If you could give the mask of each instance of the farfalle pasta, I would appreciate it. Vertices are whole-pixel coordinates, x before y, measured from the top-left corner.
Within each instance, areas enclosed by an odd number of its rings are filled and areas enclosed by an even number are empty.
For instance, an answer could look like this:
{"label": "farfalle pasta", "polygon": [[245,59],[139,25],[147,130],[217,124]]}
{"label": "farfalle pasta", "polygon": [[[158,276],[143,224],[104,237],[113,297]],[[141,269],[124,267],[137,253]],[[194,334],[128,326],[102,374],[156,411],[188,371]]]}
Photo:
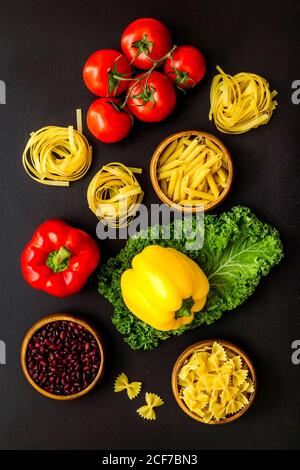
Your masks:
{"label": "farfalle pasta", "polygon": [[142,382],[134,381],[136,382],[129,382],[127,375],[125,373],[121,373],[117,378],[115,381],[114,386],[114,391],[116,392],[120,392],[126,390],[129,399],[132,400],[132,399],[137,397],[141,390]]}
{"label": "farfalle pasta", "polygon": [[141,407],[137,409],[137,413],[144,419],[149,420],[155,420],[156,418],[156,414],[154,410],[155,407],[163,406],[164,402],[159,396],[154,393],[146,393],[145,396],[146,404]]}
{"label": "farfalle pasta", "polygon": [[213,420],[219,421],[238,412],[249,403],[250,396],[254,391],[254,385],[249,374],[249,370],[242,357],[229,348],[226,348],[217,342],[214,342],[212,346],[206,346],[198,349],[189,357],[179,371],[178,375],[179,395],[189,410],[207,423]]}

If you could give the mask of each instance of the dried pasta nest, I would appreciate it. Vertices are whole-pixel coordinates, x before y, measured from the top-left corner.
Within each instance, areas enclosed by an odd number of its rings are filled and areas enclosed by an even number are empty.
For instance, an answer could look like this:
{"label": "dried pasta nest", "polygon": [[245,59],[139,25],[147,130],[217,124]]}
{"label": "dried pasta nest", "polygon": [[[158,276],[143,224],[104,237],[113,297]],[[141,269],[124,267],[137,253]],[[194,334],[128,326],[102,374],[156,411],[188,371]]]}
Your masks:
{"label": "dried pasta nest", "polygon": [[227,74],[217,65],[217,69],[220,73],[215,76],[212,82],[210,93],[210,105],[209,120],[214,119],[215,124],[219,131],[226,133],[238,134],[246,132],[261,125],[268,123],[278,103],[273,98],[278,94],[275,90],[271,92],[269,85],[266,79],[256,74],[243,72],[237,74],[233,76]]}
{"label": "dried pasta nest", "polygon": [[89,185],[87,192],[88,206],[102,222],[111,227],[116,227],[120,228],[125,227],[132,221],[142,201],[144,194],[134,174],[135,173],[141,173],[141,170],[137,168],[130,168],[119,162],[113,162],[103,166],[93,178]]}
{"label": "dried pasta nest", "polygon": [[86,174],[90,167],[92,160],[92,148],[85,137],[82,133],[82,119],[81,110],[77,110],[77,130],[70,126],[66,127],[52,126],[46,126],[31,134],[23,153],[22,160],[24,168],[28,175],[33,179],[41,184],[55,186],[69,186],[69,183],[79,180]]}

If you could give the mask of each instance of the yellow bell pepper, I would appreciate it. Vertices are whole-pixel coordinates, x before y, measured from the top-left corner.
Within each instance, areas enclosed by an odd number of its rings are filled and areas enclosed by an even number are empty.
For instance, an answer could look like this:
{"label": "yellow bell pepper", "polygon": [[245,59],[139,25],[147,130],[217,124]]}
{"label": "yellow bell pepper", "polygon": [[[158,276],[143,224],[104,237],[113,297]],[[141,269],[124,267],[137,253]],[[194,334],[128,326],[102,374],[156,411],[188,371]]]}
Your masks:
{"label": "yellow bell pepper", "polygon": [[150,245],[132,259],[132,268],[125,271],[121,277],[121,287],[123,299],[128,309],[137,317],[154,328],[163,331],[175,330],[193,321],[195,313],[203,309],[209,290],[209,282],[200,267],[191,259],[179,251],[172,248],[165,248],[158,245]]}

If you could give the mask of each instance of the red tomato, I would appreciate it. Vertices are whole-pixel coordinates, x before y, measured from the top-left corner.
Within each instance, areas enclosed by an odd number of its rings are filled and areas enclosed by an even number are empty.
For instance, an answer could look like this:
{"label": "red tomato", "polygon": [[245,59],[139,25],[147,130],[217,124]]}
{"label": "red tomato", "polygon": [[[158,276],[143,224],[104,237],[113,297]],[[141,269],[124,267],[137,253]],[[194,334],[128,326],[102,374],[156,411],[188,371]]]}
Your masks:
{"label": "red tomato", "polygon": [[[128,95],[129,97],[127,103],[130,110],[134,116],[143,121],[148,122],[157,122],[166,118],[173,110],[176,104],[176,93],[170,80],[162,73],[154,71],[150,75],[147,81],[146,77],[139,82],[135,81],[128,91]],[[140,78],[143,74],[136,76],[136,78]]]}
{"label": "red tomato", "polygon": [[192,46],[184,45],[185,46],[180,46],[173,52],[172,57],[167,59],[164,65],[164,71],[177,86],[182,89],[187,89],[193,87],[204,77],[206,70],[206,65],[204,57],[198,48]]}
{"label": "red tomato", "polygon": [[83,71],[83,75],[84,81],[88,89],[96,95],[105,97],[108,96],[116,96],[124,92],[129,87],[129,81],[119,79],[123,76],[126,78],[131,78],[132,70],[130,64],[126,57],[118,51],[111,49],[103,49],[98,51],[97,51],[90,56],[85,65]]}
{"label": "red tomato", "polygon": [[153,18],[141,18],[129,24],[122,35],[121,42],[121,46],[124,53],[134,66],[141,69],[146,70],[150,69],[153,65],[153,61],[157,61],[167,54],[171,49],[172,45],[171,38],[169,31],[163,23]]}
{"label": "red tomato", "polygon": [[126,137],[131,129],[133,124],[133,119],[126,106],[122,111],[116,107],[120,102],[120,100],[115,98],[100,98],[92,103],[87,113],[87,125],[90,132],[99,140],[106,143],[111,143],[119,141]]}

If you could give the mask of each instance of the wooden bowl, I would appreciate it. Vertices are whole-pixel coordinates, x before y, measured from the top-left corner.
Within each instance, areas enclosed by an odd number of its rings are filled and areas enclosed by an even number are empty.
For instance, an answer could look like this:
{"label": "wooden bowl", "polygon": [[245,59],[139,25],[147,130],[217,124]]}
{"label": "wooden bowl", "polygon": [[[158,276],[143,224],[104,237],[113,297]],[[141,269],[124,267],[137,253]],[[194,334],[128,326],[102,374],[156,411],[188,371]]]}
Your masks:
{"label": "wooden bowl", "polygon": [[[60,313],[62,314],[52,314],[44,317],[35,323],[27,332],[23,340],[21,350],[21,363],[22,369],[27,379],[33,388],[41,394],[51,399],[63,401],[76,399],[85,395],[94,388],[102,376],[104,368],[104,350],[101,338],[97,330],[92,327],[82,319],[68,314]],[[76,394],[64,395],[57,395],[50,393],[39,386],[32,378],[28,370],[26,356],[28,345],[33,335],[44,326],[55,321],[67,321],[79,324],[91,333],[95,338],[99,348],[100,354],[100,361],[98,373],[90,385]]]}
{"label": "wooden bowl", "polygon": [[[252,363],[247,355],[237,346],[225,340],[215,339],[208,339],[195,343],[182,352],[176,361],[173,368],[171,381],[173,393],[178,404],[183,411],[192,418],[205,424],[215,425],[218,424],[226,424],[238,419],[249,409],[253,402],[256,394],[257,384],[256,373]],[[178,382],[178,375],[181,368],[185,362],[199,347],[212,346],[214,342],[217,342],[226,348],[240,355],[245,363],[249,371],[249,377],[252,381],[254,386],[254,392],[252,392],[249,398],[249,403],[237,413],[220,420],[213,420],[206,422],[199,416],[191,412],[179,395],[180,389]]]}
{"label": "wooden bowl", "polygon": [[195,136],[202,136],[208,138],[220,148],[227,159],[228,165],[228,176],[227,185],[218,197],[218,198],[210,202],[204,206],[204,211],[207,212],[217,207],[228,195],[231,189],[233,180],[233,164],[231,156],[228,150],[222,142],[218,138],[211,134],[200,130],[186,130],[170,135],[158,145],[153,154],[150,163],[150,176],[153,187],[157,195],[162,202],[176,210],[181,211],[195,213],[203,210],[202,206],[196,207],[198,206],[193,207],[183,206],[172,201],[165,195],[160,186],[157,177],[157,166],[159,158],[164,150],[173,140],[184,137]]}

